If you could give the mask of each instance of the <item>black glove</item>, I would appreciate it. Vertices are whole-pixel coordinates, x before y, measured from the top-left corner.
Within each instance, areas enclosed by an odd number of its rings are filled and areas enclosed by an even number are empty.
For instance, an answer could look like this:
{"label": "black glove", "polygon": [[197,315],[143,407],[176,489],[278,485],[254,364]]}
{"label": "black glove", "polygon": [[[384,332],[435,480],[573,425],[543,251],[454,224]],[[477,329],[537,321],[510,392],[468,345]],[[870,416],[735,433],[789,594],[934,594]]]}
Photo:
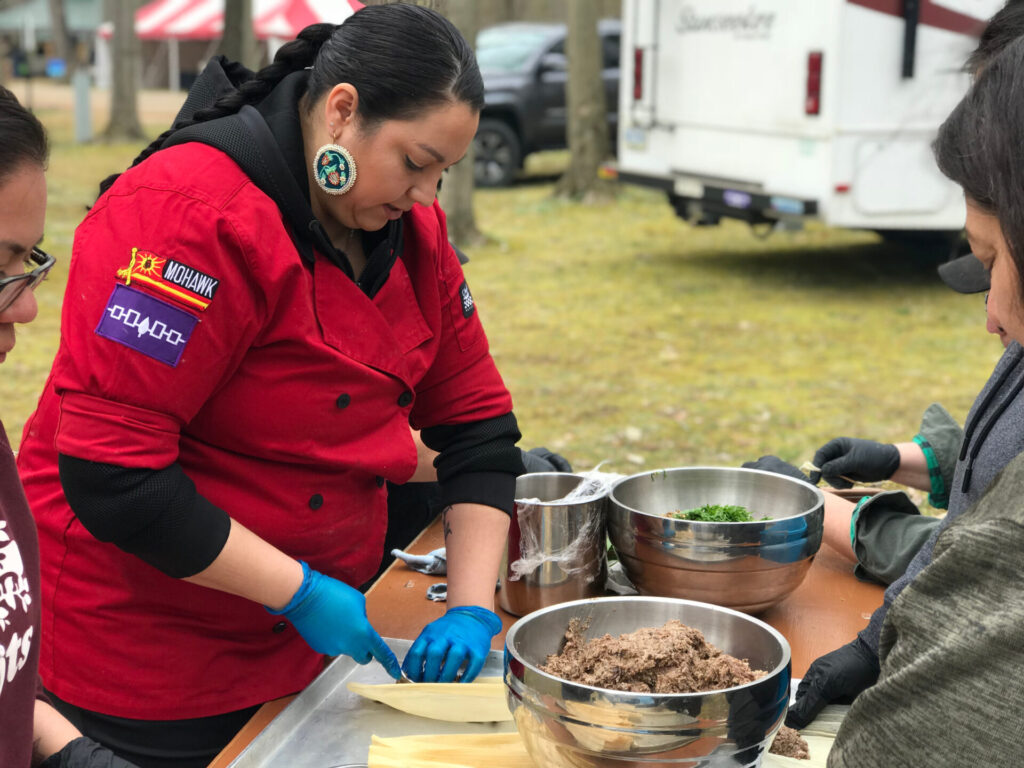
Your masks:
{"label": "black glove", "polygon": [[571,463],[562,456],[543,447],[538,447],[527,451],[522,451],[522,459],[527,473],[561,472],[572,473]]}
{"label": "black glove", "polygon": [[791,728],[802,729],[812,722],[826,705],[832,703],[850,703],[852,699],[877,681],[880,669],[877,655],[858,636],[854,641],[815,660],[798,686],[796,701],[789,709],[784,723]]}
{"label": "black glove", "polygon": [[809,478],[798,468],[773,455],[766,455],[761,457],[756,461],[743,463],[742,468],[762,470],[767,471],[801,480],[805,482],[810,482]]}
{"label": "black glove", "polygon": [[39,768],[137,768],[134,764],[122,759],[106,748],[87,737],[80,737],[69,742],[65,747],[42,762]]}
{"label": "black glove", "polygon": [[871,482],[890,479],[900,465],[900,454],[895,445],[848,437],[839,437],[831,440],[819,449],[815,454],[813,464],[820,469],[820,473],[812,473],[811,481],[816,484],[822,477],[835,488],[852,488],[852,481],[863,482]]}

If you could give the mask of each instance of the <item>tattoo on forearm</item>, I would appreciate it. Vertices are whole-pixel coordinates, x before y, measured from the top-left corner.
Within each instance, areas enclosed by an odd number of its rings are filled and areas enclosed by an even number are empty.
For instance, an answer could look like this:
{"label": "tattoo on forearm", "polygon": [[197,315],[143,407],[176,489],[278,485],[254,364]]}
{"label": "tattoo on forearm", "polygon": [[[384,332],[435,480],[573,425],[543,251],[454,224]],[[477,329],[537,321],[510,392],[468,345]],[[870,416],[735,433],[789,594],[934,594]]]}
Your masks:
{"label": "tattoo on forearm", "polygon": [[442,513],[442,522],[444,538],[446,542],[449,536],[452,532],[452,530],[448,514],[451,510],[451,506],[443,508]]}

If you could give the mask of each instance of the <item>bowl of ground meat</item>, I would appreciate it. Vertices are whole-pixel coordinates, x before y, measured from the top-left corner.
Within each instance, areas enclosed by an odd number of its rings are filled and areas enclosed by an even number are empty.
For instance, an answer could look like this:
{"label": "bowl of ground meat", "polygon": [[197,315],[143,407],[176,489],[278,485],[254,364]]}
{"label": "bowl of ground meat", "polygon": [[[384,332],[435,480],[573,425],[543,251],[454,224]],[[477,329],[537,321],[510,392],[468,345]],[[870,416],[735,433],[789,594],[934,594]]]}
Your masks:
{"label": "bowl of ground meat", "polygon": [[506,634],[504,676],[508,703],[523,742],[536,765],[548,767],[669,766],[698,768],[757,766],[783,723],[788,706],[790,681],[790,648],[784,637],[772,627],[741,612],[699,602],[667,598],[632,596],[573,601],[536,611],[518,620]]}
{"label": "bowl of ground meat", "polygon": [[608,496],[608,535],[624,571],[640,594],[696,600],[752,613],[763,611],[786,597],[801,584],[822,541],[824,514],[824,494],[807,482],[760,470],[724,467],[687,467],[649,471],[621,479],[614,484]]}

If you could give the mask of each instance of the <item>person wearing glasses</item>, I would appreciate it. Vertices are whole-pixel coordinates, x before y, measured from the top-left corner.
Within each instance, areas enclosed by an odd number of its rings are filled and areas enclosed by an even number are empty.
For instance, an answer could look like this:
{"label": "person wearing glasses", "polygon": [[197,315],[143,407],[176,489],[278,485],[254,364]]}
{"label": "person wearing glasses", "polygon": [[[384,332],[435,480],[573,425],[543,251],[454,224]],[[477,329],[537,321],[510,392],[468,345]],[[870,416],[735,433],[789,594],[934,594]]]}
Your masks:
{"label": "person wearing glasses", "polygon": [[[256,74],[220,57],[211,61],[170,129],[105,189],[76,232],[62,314],[61,344],[38,407],[27,422],[17,461],[39,527],[43,586],[42,678],[54,704],[84,731],[144,768],[206,766],[262,703],[300,690],[317,677],[328,656],[346,655],[363,665],[376,658],[389,676],[436,682],[471,681],[483,667],[502,622],[492,609],[517,476],[524,471],[511,397],[498,372],[474,302],[435,198],[442,172],[466,154],[477,128],[484,90],[472,49],[444,16],[414,4],[384,4],[359,9],[341,25],[313,24],[279,50],[273,63]],[[387,482],[407,482],[418,468],[411,427],[436,452],[448,563],[448,598],[400,662],[369,621],[359,588],[378,570],[387,524]]]}
{"label": "person wearing glasses", "polygon": [[[1020,763],[1020,713],[1024,705],[1024,643],[1020,640],[1024,616],[1024,582],[1018,560],[1024,544],[1024,454],[1018,454],[998,472],[969,509],[954,517],[951,510],[924,549],[928,562],[896,596],[886,593],[888,611],[879,630],[877,680],[855,698],[838,731],[827,763],[830,768],[853,766],[1012,766]],[[989,305],[998,307],[999,325],[1016,345],[1024,344],[1024,182],[1019,171],[1024,163],[1024,37],[1017,37],[986,63],[973,86],[940,128],[933,149],[941,172],[961,187],[966,203],[966,232],[972,251],[990,274]],[[1017,418],[1014,427],[1019,435],[1022,422]]]}
{"label": "person wearing glasses", "polygon": [[[883,581],[891,579],[883,604],[872,613],[867,627],[846,644],[814,660],[798,687],[796,701],[785,716],[788,727],[804,728],[830,703],[858,700],[878,681],[892,609],[923,579],[937,559],[943,535],[959,520],[970,520],[1001,474],[1024,454],[1024,339],[1011,331],[1019,321],[1020,299],[1011,292],[995,290],[986,262],[976,250],[975,255],[960,258],[939,269],[944,282],[959,293],[986,293],[986,331],[996,335],[1006,348],[973,405],[963,430],[937,405],[926,411],[920,440],[896,445],[840,437],[822,446],[813,460],[825,479],[843,484],[841,474],[858,481],[891,477],[929,490],[934,504],[947,504],[944,518],[922,517],[906,495],[893,489],[856,504],[837,498],[826,511],[826,542],[829,511],[837,511],[836,519],[845,519],[833,537],[837,550],[851,542],[861,563],[872,566],[868,572]],[[965,68],[981,80],[994,60],[1024,37],[1024,0],[1011,0],[992,16]],[[795,467],[769,455],[747,466],[811,480]],[[1008,128],[999,120],[999,131],[964,130],[976,141],[993,140]],[[951,123],[962,127],[969,119],[959,110]],[[1004,84],[1016,83],[1005,66],[999,77]],[[955,135],[946,133],[946,147],[956,147]],[[957,760],[947,759],[943,764],[958,765]],[[937,152],[941,169],[944,158]]]}
{"label": "person wearing glasses", "polygon": [[[25,245],[15,240],[4,240],[0,245],[7,250],[9,257],[4,266],[4,277],[0,278],[0,312],[13,315],[15,306],[23,294],[30,294],[35,287],[44,280],[57,260],[53,257],[34,245],[26,251]],[[13,320],[4,324],[4,338],[0,350],[0,362],[4,361],[8,352],[14,347],[15,339],[13,323],[28,322],[35,316],[34,306],[29,320]],[[6,218],[12,217],[18,213],[18,206],[6,207]],[[27,298],[20,305],[28,305],[32,303]]]}
{"label": "person wearing glasses", "polygon": [[[42,766],[46,768],[132,768],[129,764],[82,734],[50,704],[39,687],[40,609],[41,600],[38,545],[35,526],[19,480],[11,446],[0,421],[0,766],[15,768]],[[44,171],[48,154],[47,136],[38,120],[20,105],[12,93],[0,85],[0,363],[4,362],[15,347],[16,325],[31,322],[38,312],[33,292],[54,265],[55,259],[37,247],[42,238],[47,195]]]}

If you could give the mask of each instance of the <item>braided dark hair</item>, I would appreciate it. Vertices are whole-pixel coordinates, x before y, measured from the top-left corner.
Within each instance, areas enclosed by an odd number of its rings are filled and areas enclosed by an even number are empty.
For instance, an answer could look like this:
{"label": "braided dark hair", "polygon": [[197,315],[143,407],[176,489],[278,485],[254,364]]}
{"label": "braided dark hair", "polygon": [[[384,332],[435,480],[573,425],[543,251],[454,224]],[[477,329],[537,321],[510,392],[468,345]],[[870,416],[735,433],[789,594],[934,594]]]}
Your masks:
{"label": "braided dark hair", "polygon": [[45,131],[39,120],[19,102],[12,92],[0,85],[0,183],[2,183],[24,163],[29,162],[45,168],[49,152],[49,147]]}
{"label": "braided dark hair", "polygon": [[[137,165],[159,149],[174,130],[236,113],[246,104],[258,104],[287,74],[312,67],[304,103],[308,111],[339,82],[350,82],[359,92],[357,113],[364,129],[371,130],[387,119],[411,119],[428,107],[454,101],[463,102],[478,112],[484,107],[483,84],[473,50],[451,22],[435,11],[415,5],[398,3],[363,7],[339,25],[317,24],[304,28],[295,39],[278,49],[274,62],[243,82],[237,91],[220,98],[211,107],[194,112],[190,119],[180,120],[145,148],[131,165]],[[243,79],[244,68],[231,64],[228,77]],[[115,181],[116,174],[100,184],[101,195]]]}

